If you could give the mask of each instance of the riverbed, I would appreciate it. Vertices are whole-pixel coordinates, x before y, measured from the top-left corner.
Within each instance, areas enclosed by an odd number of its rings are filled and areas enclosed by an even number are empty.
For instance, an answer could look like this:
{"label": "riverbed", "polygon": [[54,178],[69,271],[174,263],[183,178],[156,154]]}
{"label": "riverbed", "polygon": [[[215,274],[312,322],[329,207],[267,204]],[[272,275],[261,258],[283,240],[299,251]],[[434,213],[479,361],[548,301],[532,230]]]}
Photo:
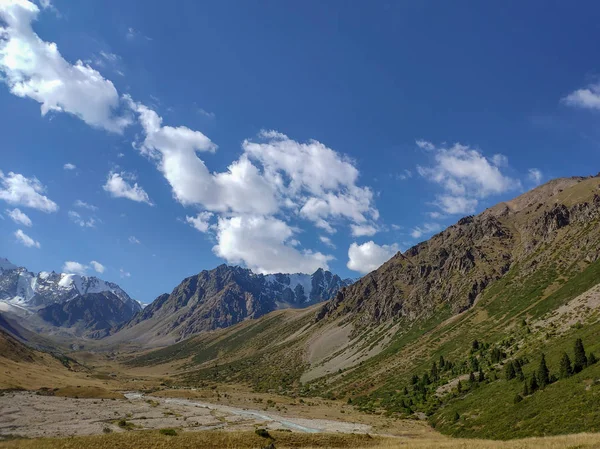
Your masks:
{"label": "riverbed", "polygon": [[188,399],[145,396],[138,392],[125,392],[125,399],[87,399],[38,395],[31,392],[11,392],[0,396],[0,436],[20,436],[27,437],[87,435],[111,432],[122,432],[149,429],[174,428],[186,431],[202,431],[214,429],[227,430],[251,430],[259,427],[271,430],[284,430],[307,433],[372,433],[372,427],[366,424],[322,419],[312,419],[304,417],[283,416],[270,410],[249,409]]}

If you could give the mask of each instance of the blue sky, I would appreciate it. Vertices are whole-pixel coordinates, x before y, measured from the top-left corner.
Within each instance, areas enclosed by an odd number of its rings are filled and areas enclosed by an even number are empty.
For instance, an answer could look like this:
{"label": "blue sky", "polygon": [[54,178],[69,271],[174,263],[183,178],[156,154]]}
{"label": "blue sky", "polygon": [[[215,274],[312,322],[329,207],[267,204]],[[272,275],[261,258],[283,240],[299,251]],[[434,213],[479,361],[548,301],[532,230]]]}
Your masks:
{"label": "blue sky", "polygon": [[576,4],[539,2],[315,2],[235,1],[220,2],[88,1],[84,2],[0,0],[0,19],[4,30],[0,39],[0,171],[0,255],[32,270],[78,271],[117,282],[133,296],[147,303],[185,277],[223,263],[240,264],[261,272],[312,271],[322,265],[343,276],[356,277],[378,266],[397,250],[404,250],[468,214],[475,213],[554,177],[595,174],[600,168],[598,113],[600,106],[599,62],[595,56],[600,5],[590,1]]}

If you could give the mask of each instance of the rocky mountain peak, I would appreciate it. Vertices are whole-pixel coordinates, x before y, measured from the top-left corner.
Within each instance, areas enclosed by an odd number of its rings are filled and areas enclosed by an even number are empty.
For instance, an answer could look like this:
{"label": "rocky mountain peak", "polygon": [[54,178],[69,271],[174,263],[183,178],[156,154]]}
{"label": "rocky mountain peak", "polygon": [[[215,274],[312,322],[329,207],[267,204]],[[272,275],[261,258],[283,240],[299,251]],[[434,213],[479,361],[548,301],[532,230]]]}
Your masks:
{"label": "rocky mountain peak", "polygon": [[572,264],[582,260],[593,261],[600,257],[600,249],[597,244],[600,230],[590,225],[600,218],[600,179],[596,177],[558,178],[514,199],[497,205],[476,216],[468,216],[428,240],[409,249],[403,254],[397,254],[375,271],[365,276],[351,286],[341,291],[317,313],[316,320],[344,317],[356,323],[358,327],[400,318],[411,320],[431,316],[439,307],[448,306],[455,314],[471,307],[490,283],[503,277],[517,262],[524,277],[543,264],[550,263]]}

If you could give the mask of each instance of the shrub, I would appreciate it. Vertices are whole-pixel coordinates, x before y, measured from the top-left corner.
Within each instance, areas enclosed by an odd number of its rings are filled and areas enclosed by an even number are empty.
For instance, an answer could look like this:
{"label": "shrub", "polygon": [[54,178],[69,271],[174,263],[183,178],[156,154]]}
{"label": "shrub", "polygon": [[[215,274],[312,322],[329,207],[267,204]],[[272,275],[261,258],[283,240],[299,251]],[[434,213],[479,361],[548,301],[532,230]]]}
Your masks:
{"label": "shrub", "polygon": [[160,434],[168,436],[177,436],[177,432],[173,429],[168,428],[166,429],[160,429],[159,432]]}
{"label": "shrub", "polygon": [[262,428],[259,428],[255,430],[255,434],[263,438],[272,439],[272,437],[266,429]]}

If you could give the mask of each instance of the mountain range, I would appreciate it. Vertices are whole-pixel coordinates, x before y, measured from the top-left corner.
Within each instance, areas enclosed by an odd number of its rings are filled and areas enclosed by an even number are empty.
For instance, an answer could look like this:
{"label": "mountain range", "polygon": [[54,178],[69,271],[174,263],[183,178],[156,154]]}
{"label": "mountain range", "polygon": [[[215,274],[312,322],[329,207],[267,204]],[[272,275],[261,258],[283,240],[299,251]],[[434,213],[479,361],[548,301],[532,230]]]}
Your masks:
{"label": "mountain range", "polygon": [[248,319],[256,319],[275,310],[290,308],[302,308],[331,299],[339,289],[352,284],[353,280],[349,279],[344,280],[328,271],[319,269],[312,274],[273,274],[269,275],[255,274],[250,270],[235,266],[221,265],[216,268],[185,279],[169,294],[163,294],[118,329],[117,335],[119,339],[148,341],[155,340],[163,342],[179,340],[197,333],[227,327]]}
{"label": "mountain range", "polygon": [[143,341],[155,339],[173,341],[201,332],[226,327],[247,319],[257,318],[276,309],[305,307],[330,299],[339,289],[352,283],[350,279],[344,280],[328,271],[320,269],[311,275],[299,273],[262,275],[243,268],[224,265],[185,279],[170,294],[163,294],[144,309],[116,284],[93,277],[71,274],[48,272],[33,273],[4,259],[0,259],[0,311],[21,318],[22,324],[41,333],[65,333],[75,336],[98,339],[121,330],[118,338],[136,336]]}

